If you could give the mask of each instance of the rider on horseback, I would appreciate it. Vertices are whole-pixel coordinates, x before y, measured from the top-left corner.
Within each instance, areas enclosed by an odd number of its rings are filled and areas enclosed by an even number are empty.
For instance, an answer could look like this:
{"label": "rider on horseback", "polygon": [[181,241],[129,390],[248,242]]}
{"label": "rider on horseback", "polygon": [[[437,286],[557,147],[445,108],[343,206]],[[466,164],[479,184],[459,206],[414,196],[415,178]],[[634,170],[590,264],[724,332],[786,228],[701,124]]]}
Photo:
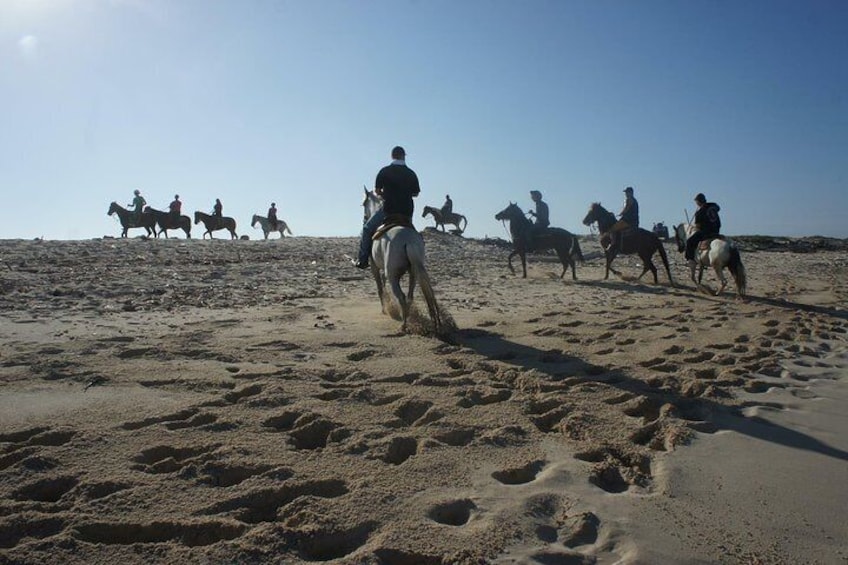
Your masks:
{"label": "rider on horseback", "polygon": [[445,202],[441,208],[441,212],[443,219],[449,218],[452,213],[452,209],[453,203],[451,199],[449,193],[446,197]]}
{"label": "rider on horseback", "polygon": [[182,204],[179,198],[178,194],[174,196],[174,200],[170,203],[169,207],[170,219],[173,225],[179,225]]}
{"label": "rider on horseback", "polygon": [[528,235],[530,240],[533,237],[540,235],[547,229],[550,224],[549,217],[549,209],[547,204],[543,201],[541,192],[537,190],[530,190],[531,199],[535,202],[536,207],[535,211],[531,210],[529,212],[535,219]]}
{"label": "rider on horseback", "polygon": [[277,210],[276,206],[274,202],[272,202],[267,215],[268,221],[272,231],[277,230],[278,221],[277,216]]}
{"label": "rider on horseback", "polygon": [[391,150],[392,163],[379,171],[375,183],[375,193],[383,198],[383,207],[377,212],[364,224],[362,232],[358,259],[353,263],[357,268],[364,269],[368,268],[374,234],[379,226],[391,215],[403,216],[411,226],[414,207],[413,198],[418,196],[420,189],[419,181],[415,172],[405,165],[405,151],[403,147],[397,146]]}
{"label": "rider on horseback", "polygon": [[636,230],[639,226],[639,209],[638,202],[633,195],[634,189],[628,186],[624,189],[625,197],[625,205],[619,217],[619,221],[612,225],[609,230],[610,242],[608,249],[618,249],[624,234],[620,236],[618,234],[630,229]]}
{"label": "rider on horseback", "polygon": [[135,225],[140,226],[141,224],[141,218],[143,210],[147,203],[141,194],[139,189],[134,189],[134,198],[132,203],[127,206],[134,206],[134,221]]}
{"label": "rider on horseback", "polygon": [[686,241],[685,258],[689,261],[695,261],[695,252],[700,242],[706,239],[720,235],[721,223],[718,213],[721,207],[715,203],[709,203],[703,193],[698,193],[694,199],[698,209],[695,214],[694,219],[694,223],[696,230]]}
{"label": "rider on horseback", "polygon": [[222,225],[222,204],[220,199],[216,198],[215,203],[213,209],[212,215],[215,220],[216,224],[215,224],[218,229],[220,229]]}

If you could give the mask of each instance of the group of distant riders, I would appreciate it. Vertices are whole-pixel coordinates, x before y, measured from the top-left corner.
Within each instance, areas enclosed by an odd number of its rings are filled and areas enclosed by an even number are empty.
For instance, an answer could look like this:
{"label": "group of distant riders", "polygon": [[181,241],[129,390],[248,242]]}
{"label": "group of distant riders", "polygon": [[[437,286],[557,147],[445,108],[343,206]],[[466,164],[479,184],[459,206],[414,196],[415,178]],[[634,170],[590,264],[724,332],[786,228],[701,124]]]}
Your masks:
{"label": "group of distant riders", "polygon": [[[388,216],[403,217],[411,226],[414,207],[413,198],[418,196],[420,189],[418,178],[414,171],[407,166],[405,161],[406,153],[402,147],[396,145],[391,152],[392,162],[378,172],[375,184],[375,192],[383,198],[383,208],[363,226],[358,257],[353,262],[357,268],[368,268],[373,235]],[[719,205],[708,201],[703,193],[698,193],[694,200],[698,208],[694,217],[695,232],[686,240],[685,257],[688,261],[694,261],[698,245],[702,240],[720,235],[721,226]],[[618,250],[626,234],[639,228],[639,206],[631,186],[624,188],[625,203],[616,223],[609,230],[610,242],[607,250]],[[543,201],[542,192],[531,189],[530,195],[536,209],[528,212],[534,219],[529,237],[542,234],[550,225],[548,204]],[[129,206],[134,209],[136,223],[140,225],[141,216],[147,204],[139,189],[135,189],[133,202]],[[182,205],[178,194],[169,205],[169,213],[175,224],[179,221]],[[277,229],[277,206],[272,202],[268,212],[268,219],[272,228]],[[440,210],[445,217],[453,212],[453,203],[449,194]],[[212,216],[221,220],[223,207],[220,199],[216,199],[212,211]]]}
{"label": "group of distant riders", "polygon": [[[721,223],[719,215],[720,205],[708,201],[703,193],[698,193],[694,198],[697,208],[693,222],[696,229],[686,242],[685,249],[685,258],[689,261],[694,261],[696,251],[700,242],[706,239],[720,235]],[[623,235],[639,228],[639,205],[634,195],[634,188],[629,186],[624,189],[625,197],[625,203],[616,223],[608,231],[610,242],[606,250],[616,250],[620,248]],[[541,193],[535,189],[530,192],[531,199],[535,202],[536,210],[528,212],[535,217],[534,232],[539,233],[549,226],[549,211],[548,206],[542,199]]]}
{"label": "group of distant riders", "polygon": [[[401,146],[395,146],[391,153],[392,162],[380,170],[376,178],[375,192],[384,199],[383,209],[372,217],[364,224],[361,236],[358,258],[353,260],[354,266],[363,269],[368,267],[373,235],[389,214],[404,217],[411,226],[414,207],[413,200],[420,192],[419,182],[415,172],[406,165],[406,152]],[[719,215],[720,205],[708,201],[703,193],[698,193],[694,198],[697,208],[694,218],[695,231],[686,241],[684,258],[693,263],[698,244],[703,240],[719,235],[721,227]],[[623,237],[639,228],[639,206],[634,194],[634,188],[629,186],[624,189],[625,203],[616,223],[609,230],[610,241],[607,251],[620,249]],[[530,195],[536,209],[528,212],[534,219],[529,237],[541,234],[550,226],[548,205],[543,201],[541,191],[531,189]],[[443,214],[452,212],[453,203],[448,194],[441,210]]]}
{"label": "group of distant riders", "polygon": [[[147,206],[147,202],[141,194],[140,189],[135,189],[132,203],[127,206],[134,211],[134,220],[137,225],[141,225],[141,217],[144,211]],[[176,194],[173,201],[169,205],[169,214],[172,221],[173,225],[177,225],[180,219],[182,206],[179,194]],[[268,211],[268,220],[271,227],[276,230],[278,225],[276,204],[273,201]],[[212,216],[218,220],[219,226],[223,215],[223,206],[219,198],[216,198],[212,210]]]}

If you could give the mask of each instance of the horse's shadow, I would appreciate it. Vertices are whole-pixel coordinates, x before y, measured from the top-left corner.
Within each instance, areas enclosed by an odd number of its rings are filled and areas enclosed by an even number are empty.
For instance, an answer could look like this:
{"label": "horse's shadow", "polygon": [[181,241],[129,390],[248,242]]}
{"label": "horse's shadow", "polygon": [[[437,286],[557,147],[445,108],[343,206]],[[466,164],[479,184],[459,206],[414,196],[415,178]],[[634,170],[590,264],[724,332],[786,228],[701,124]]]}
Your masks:
{"label": "horse's shadow", "polygon": [[837,318],[844,320],[848,320],[848,310],[844,309],[833,308],[799,303],[786,300],[766,297],[748,296],[745,297],[747,301],[770,306],[795,310],[800,310],[820,314]]}
{"label": "horse's shadow", "polygon": [[570,284],[602,289],[609,290],[615,290],[630,293],[638,293],[656,295],[668,294],[672,288],[665,284],[656,285],[634,280],[630,281],[624,280],[602,280],[580,279],[579,280],[570,282]]}
{"label": "horse's shadow", "polygon": [[676,407],[679,413],[684,419],[708,424],[709,431],[728,430],[761,440],[793,448],[812,452],[848,461],[848,452],[830,446],[823,442],[808,435],[758,417],[747,417],[742,412],[742,407],[727,406],[706,398],[688,397],[671,391],[654,388],[646,382],[629,376],[623,371],[593,364],[577,357],[569,356],[560,351],[548,351],[510,341],[495,333],[478,328],[457,331],[457,342],[488,359],[504,362],[522,369],[532,369],[546,376],[553,382],[576,377],[582,382],[594,382],[608,385],[629,393],[645,396],[660,405],[669,403]]}

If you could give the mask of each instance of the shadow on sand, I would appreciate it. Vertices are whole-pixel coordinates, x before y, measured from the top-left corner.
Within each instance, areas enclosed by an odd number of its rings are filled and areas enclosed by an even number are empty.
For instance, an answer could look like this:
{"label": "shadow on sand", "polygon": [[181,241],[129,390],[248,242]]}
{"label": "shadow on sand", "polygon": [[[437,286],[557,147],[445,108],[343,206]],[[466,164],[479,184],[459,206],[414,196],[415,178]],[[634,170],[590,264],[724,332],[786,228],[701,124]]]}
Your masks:
{"label": "shadow on sand", "polygon": [[513,342],[487,330],[475,328],[459,330],[457,334],[459,342],[484,357],[510,364],[522,369],[533,369],[556,382],[568,378],[572,381],[601,383],[633,394],[645,396],[660,405],[669,403],[676,407],[678,413],[683,419],[704,424],[693,428],[709,432],[727,430],[788,447],[805,450],[848,461],[848,452],[834,448],[808,435],[757,417],[748,417],[743,414],[740,407],[727,406],[706,398],[687,397],[673,391],[653,387],[646,382],[629,376],[623,371],[589,363],[576,357],[569,356],[558,350],[543,350]]}

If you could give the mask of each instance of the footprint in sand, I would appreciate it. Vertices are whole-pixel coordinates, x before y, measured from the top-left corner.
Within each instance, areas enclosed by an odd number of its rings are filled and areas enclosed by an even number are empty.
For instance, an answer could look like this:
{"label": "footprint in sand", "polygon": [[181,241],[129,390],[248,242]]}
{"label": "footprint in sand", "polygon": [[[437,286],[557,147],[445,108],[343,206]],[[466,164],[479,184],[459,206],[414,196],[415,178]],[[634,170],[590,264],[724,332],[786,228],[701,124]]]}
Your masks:
{"label": "footprint in sand", "polygon": [[491,476],[499,482],[505,485],[520,485],[529,483],[535,480],[536,478],[546,465],[546,461],[542,460],[534,460],[519,467],[511,468],[493,472]]}
{"label": "footprint in sand", "polygon": [[440,524],[457,527],[465,525],[470,519],[473,511],[477,509],[476,505],[469,499],[461,499],[444,502],[436,505],[429,509],[427,514],[430,519]]}

